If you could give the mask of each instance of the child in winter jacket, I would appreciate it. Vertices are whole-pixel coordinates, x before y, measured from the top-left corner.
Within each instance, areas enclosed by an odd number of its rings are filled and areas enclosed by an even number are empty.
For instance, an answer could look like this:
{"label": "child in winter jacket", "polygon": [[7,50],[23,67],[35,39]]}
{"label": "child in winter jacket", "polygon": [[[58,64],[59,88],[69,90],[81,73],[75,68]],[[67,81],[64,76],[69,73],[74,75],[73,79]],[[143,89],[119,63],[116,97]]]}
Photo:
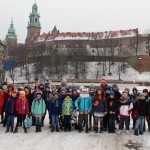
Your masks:
{"label": "child in winter jacket", "polygon": [[48,108],[49,114],[52,118],[52,127],[51,132],[54,132],[55,126],[56,128],[56,132],[59,132],[58,123],[59,114],[60,116],[62,113],[62,105],[61,101],[57,92],[53,93],[53,95],[52,99],[50,99],[49,103],[49,107]]}
{"label": "child in winter jacket", "polygon": [[71,122],[71,116],[73,112],[74,108],[73,102],[70,96],[70,94],[67,94],[65,99],[64,100],[62,104],[62,114],[64,117],[64,132],[68,132],[66,131],[70,132],[71,130],[71,125],[70,120]]}
{"label": "child in winter jacket", "polygon": [[130,114],[133,108],[133,105],[128,96],[128,92],[124,91],[123,90],[122,97],[121,96],[120,100],[118,104],[119,110],[120,120],[119,127],[119,131],[116,133],[121,134],[122,130],[124,126],[124,122],[126,126],[126,133],[129,134],[130,134],[129,129]]}
{"label": "child in winter jacket", "polygon": [[45,114],[46,106],[45,102],[42,98],[42,90],[41,92],[40,90],[36,92],[36,97],[33,101],[32,103],[31,110],[32,114],[35,118],[36,131],[34,132],[41,132],[42,118],[43,115]]}
{"label": "child in winter jacket", "polygon": [[75,106],[77,111],[78,109],[80,114],[79,117],[79,131],[77,132],[81,133],[83,131],[82,126],[83,121],[85,121],[86,127],[86,133],[88,133],[88,114],[91,112],[92,108],[92,100],[88,92],[88,89],[84,89],[86,88],[82,89],[82,94],[80,94],[80,96],[75,102]]}
{"label": "child in winter jacket", "polygon": [[8,118],[7,119],[7,124],[6,133],[9,132],[9,128],[11,127],[11,132],[13,132],[14,124],[14,119],[16,115],[16,106],[17,96],[17,92],[16,91],[12,91],[11,97],[7,100],[6,106],[5,109],[5,113],[6,113]]}
{"label": "child in winter jacket", "polygon": [[29,114],[29,108],[28,101],[25,96],[25,92],[24,91],[20,91],[19,94],[19,98],[17,100],[16,104],[17,118],[17,122],[16,127],[14,133],[17,133],[18,131],[18,127],[20,122],[23,122],[23,124],[24,132],[27,133],[27,128],[25,127],[25,123],[24,123],[26,116],[27,115]]}
{"label": "child in winter jacket", "polygon": [[98,131],[98,123],[100,119],[100,133],[102,133],[102,129],[104,128],[103,123],[103,118],[107,113],[107,105],[104,94],[104,90],[100,87],[98,88],[97,88],[95,97],[94,98],[93,106],[94,114],[94,120],[95,118],[94,123],[95,133],[99,132]]}
{"label": "child in winter jacket", "polygon": [[117,112],[117,100],[115,98],[115,94],[112,90],[110,93],[110,95],[107,100],[108,106],[108,119],[109,117],[108,125],[108,129],[109,131],[107,132],[111,133],[115,133],[115,116]]}
{"label": "child in winter jacket", "polygon": [[134,135],[138,136],[138,134],[142,135],[143,133],[143,129],[144,125],[145,117],[147,114],[147,106],[145,98],[145,96],[142,92],[142,94],[140,94],[139,98],[134,107],[134,108],[137,112],[137,118],[134,130]]}

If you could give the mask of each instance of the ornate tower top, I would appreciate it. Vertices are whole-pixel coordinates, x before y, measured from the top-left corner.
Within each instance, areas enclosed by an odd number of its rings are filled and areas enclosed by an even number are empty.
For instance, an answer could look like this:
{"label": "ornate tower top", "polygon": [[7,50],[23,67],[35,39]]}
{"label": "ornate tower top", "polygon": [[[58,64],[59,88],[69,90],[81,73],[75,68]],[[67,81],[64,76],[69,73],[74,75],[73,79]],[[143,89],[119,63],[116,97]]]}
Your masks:
{"label": "ornate tower top", "polygon": [[17,39],[17,36],[15,32],[13,21],[13,18],[10,25],[10,29],[9,27],[8,32],[6,36],[6,39]]}
{"label": "ornate tower top", "polygon": [[41,25],[39,20],[40,16],[38,12],[38,7],[36,3],[36,0],[32,7],[32,14],[31,12],[29,17],[30,19],[28,23],[28,28],[32,27],[36,27],[41,28]]}

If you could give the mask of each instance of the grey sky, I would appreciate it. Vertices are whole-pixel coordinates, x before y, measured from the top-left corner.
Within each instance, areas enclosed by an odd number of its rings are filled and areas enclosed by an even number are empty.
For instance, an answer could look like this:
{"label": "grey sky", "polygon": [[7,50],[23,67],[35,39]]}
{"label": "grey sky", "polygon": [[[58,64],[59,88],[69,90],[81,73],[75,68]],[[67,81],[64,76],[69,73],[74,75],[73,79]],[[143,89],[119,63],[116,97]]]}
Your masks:
{"label": "grey sky", "polygon": [[[127,29],[134,28],[139,28],[141,33],[147,29],[150,29],[150,0],[37,0],[37,3],[39,10],[41,18],[40,18],[42,29],[41,33],[46,32],[46,33],[52,30],[53,26],[56,25],[58,29],[62,32],[83,32],[81,31],[90,32],[99,31]],[[14,27],[15,27],[19,42],[24,42],[27,32],[26,28],[28,23],[30,13],[35,0],[0,0],[0,39],[4,39],[7,33],[7,31],[10,25],[11,20],[12,16],[14,20]]]}

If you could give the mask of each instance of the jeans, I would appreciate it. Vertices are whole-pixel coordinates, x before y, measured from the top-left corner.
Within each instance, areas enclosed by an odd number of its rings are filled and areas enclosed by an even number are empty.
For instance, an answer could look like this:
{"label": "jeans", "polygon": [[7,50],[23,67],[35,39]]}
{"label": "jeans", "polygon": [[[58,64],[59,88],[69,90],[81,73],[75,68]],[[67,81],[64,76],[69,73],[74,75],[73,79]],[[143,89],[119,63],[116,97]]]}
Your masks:
{"label": "jeans", "polygon": [[120,118],[119,130],[120,129],[121,131],[124,127],[124,124],[125,122],[126,130],[129,130],[129,124],[130,118],[129,117],[127,118]]}
{"label": "jeans", "polygon": [[42,123],[42,117],[35,117],[35,125],[41,125]]}
{"label": "jeans", "polygon": [[7,124],[7,128],[15,126],[14,125],[14,121],[15,115],[8,115]]}
{"label": "jeans", "polygon": [[138,130],[142,132],[143,132],[143,130],[145,118],[144,116],[139,116],[138,120],[136,122],[134,130],[137,131]]}
{"label": "jeans", "polygon": [[59,115],[54,115],[50,116],[52,117],[52,126],[58,126],[58,121]]}
{"label": "jeans", "polygon": [[71,125],[70,121],[71,119],[71,115],[65,115],[64,118],[64,129],[66,130],[68,130],[66,129],[71,130]]}
{"label": "jeans", "polygon": [[108,127],[109,131],[115,131],[115,115],[110,115],[109,118],[109,126]]}

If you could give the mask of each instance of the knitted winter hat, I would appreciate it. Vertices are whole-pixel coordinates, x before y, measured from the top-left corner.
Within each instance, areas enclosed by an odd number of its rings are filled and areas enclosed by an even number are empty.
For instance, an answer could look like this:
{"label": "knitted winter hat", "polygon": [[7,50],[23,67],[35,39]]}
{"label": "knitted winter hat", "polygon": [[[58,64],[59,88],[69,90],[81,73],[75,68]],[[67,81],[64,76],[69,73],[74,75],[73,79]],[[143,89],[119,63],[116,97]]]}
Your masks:
{"label": "knitted winter hat", "polygon": [[115,94],[112,90],[110,93],[110,95],[116,96],[115,95]]}
{"label": "knitted winter hat", "polygon": [[77,91],[77,88],[73,88],[72,91],[72,92]]}
{"label": "knitted winter hat", "polygon": [[42,95],[42,91],[40,90],[39,89],[36,93],[36,96],[38,94]]}
{"label": "knitted winter hat", "polygon": [[56,89],[56,87],[57,86],[53,85],[51,86],[52,90],[53,88]]}
{"label": "knitted winter hat", "polygon": [[117,84],[115,82],[112,86],[112,88],[118,88]]}
{"label": "knitted winter hat", "polygon": [[145,97],[145,94],[143,93],[142,92],[139,96],[139,98],[144,97]]}
{"label": "knitted winter hat", "polygon": [[143,89],[143,93],[146,93],[144,92],[148,93],[148,89]]}
{"label": "knitted winter hat", "polygon": [[104,89],[100,87],[97,87],[96,92],[99,90],[102,90],[100,91],[104,92]]}
{"label": "knitted winter hat", "polygon": [[55,94],[59,95],[58,92],[54,92],[53,95],[54,97]]}
{"label": "knitted winter hat", "polygon": [[83,88],[82,91],[83,92],[87,92],[90,91],[86,88]]}
{"label": "knitted winter hat", "polygon": [[7,85],[5,85],[4,84],[3,89],[7,89]]}
{"label": "knitted winter hat", "polygon": [[65,87],[63,87],[62,86],[61,91],[67,91]]}
{"label": "knitted winter hat", "polygon": [[107,83],[106,79],[103,79],[102,78],[101,83]]}
{"label": "knitted winter hat", "polygon": [[25,97],[25,92],[24,91],[20,91],[19,93],[20,95],[24,95]]}
{"label": "knitted winter hat", "polygon": [[124,93],[128,94],[128,92],[124,90],[122,93],[123,95]]}
{"label": "knitted winter hat", "polygon": [[66,93],[66,97],[69,96],[71,96],[70,93]]}
{"label": "knitted winter hat", "polygon": [[108,86],[106,89],[106,90],[110,90],[111,91],[112,86]]}
{"label": "knitted winter hat", "polygon": [[50,89],[50,86],[49,86],[44,87]]}

